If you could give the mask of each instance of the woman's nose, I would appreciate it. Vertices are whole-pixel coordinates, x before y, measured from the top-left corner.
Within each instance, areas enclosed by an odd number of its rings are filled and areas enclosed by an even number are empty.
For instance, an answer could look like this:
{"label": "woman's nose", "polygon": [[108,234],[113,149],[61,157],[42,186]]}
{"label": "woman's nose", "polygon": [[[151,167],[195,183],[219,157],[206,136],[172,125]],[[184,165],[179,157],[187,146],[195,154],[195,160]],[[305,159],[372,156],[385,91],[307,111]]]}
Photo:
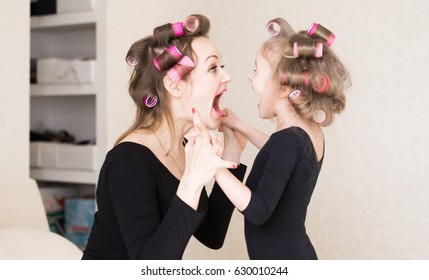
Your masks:
{"label": "woman's nose", "polygon": [[228,71],[223,70],[224,74],[222,80],[222,82],[227,83],[225,82],[230,82],[232,79],[231,75],[227,72]]}

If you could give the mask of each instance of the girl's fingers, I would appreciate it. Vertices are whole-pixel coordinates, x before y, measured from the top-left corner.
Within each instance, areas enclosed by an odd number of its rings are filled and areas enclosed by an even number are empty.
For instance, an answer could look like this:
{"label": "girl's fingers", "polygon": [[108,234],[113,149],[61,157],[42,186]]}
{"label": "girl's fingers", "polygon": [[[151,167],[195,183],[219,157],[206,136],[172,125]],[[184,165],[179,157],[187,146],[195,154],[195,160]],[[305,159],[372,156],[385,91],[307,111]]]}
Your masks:
{"label": "girl's fingers", "polygon": [[220,168],[221,167],[236,169],[237,168],[237,164],[235,162],[227,161],[220,159],[222,161],[221,164]]}

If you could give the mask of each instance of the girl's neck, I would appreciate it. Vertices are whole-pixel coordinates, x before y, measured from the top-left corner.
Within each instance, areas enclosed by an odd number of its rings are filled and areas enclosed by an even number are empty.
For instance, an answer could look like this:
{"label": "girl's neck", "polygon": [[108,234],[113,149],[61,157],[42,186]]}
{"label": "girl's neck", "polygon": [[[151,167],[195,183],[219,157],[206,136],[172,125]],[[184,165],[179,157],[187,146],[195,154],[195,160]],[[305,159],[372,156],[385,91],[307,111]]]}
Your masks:
{"label": "girl's neck", "polygon": [[276,119],[276,131],[277,131],[296,125],[300,123],[301,117],[295,112],[287,112],[287,113],[281,116],[277,116]]}

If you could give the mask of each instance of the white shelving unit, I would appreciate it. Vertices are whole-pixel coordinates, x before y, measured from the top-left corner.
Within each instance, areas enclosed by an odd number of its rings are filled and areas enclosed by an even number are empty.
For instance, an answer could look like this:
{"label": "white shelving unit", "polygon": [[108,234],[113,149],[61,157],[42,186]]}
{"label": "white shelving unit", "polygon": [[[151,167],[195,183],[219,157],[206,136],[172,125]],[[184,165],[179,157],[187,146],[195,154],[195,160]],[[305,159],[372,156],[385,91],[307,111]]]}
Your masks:
{"label": "white shelving unit", "polygon": [[30,168],[30,176],[39,181],[45,181],[84,184],[96,184],[99,168],[105,153],[105,143],[104,136],[106,127],[103,115],[105,98],[102,93],[105,87],[105,70],[104,45],[100,41],[104,36],[102,9],[103,1],[97,1],[97,10],[93,11],[55,15],[31,16],[31,29],[30,54],[32,59],[51,58],[72,59],[81,58],[96,59],[96,74],[95,83],[85,84],[31,84],[30,89],[30,130],[39,131],[45,129],[54,131],[65,130],[76,137],[76,141],[95,140],[95,150],[97,161],[95,170],[87,170],[40,168]]}

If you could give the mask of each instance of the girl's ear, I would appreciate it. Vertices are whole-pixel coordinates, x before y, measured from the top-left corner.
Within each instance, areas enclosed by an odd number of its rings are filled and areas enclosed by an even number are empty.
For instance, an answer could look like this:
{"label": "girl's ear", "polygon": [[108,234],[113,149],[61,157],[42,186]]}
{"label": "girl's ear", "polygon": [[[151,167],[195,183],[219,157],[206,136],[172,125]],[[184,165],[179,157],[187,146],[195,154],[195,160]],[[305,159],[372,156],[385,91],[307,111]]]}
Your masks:
{"label": "girl's ear", "polygon": [[180,81],[176,82],[172,80],[169,76],[166,75],[163,80],[164,87],[166,88],[167,92],[171,94],[174,97],[181,97],[183,93],[180,86],[179,85]]}
{"label": "girl's ear", "polygon": [[289,98],[289,94],[291,93],[291,89],[290,88],[286,86],[283,86],[280,88],[279,97],[284,98],[284,97]]}

